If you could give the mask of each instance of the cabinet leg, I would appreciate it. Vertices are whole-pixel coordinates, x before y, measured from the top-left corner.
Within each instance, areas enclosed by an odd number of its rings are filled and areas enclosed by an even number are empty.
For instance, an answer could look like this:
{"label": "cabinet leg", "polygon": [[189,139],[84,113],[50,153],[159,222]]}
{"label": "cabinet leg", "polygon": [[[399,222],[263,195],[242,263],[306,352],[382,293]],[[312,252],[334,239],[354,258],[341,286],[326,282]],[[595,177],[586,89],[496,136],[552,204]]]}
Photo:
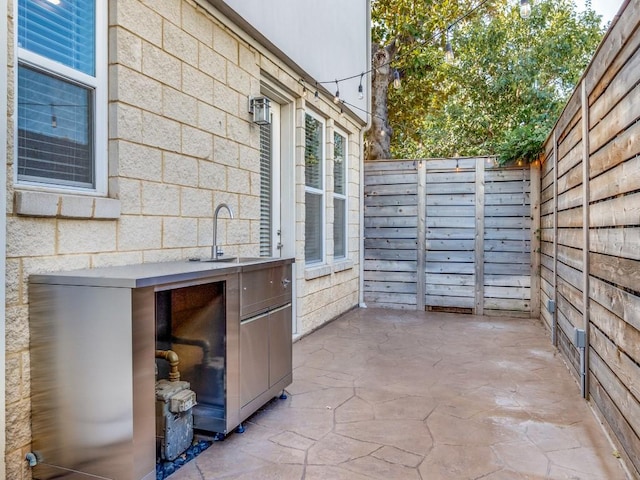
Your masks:
{"label": "cabinet leg", "polygon": [[241,424],[240,423],[236,429],[236,433],[243,434],[245,430],[245,427]]}
{"label": "cabinet leg", "polygon": [[288,398],[288,397],[285,390],[283,390],[279,397],[279,399],[283,400]]}

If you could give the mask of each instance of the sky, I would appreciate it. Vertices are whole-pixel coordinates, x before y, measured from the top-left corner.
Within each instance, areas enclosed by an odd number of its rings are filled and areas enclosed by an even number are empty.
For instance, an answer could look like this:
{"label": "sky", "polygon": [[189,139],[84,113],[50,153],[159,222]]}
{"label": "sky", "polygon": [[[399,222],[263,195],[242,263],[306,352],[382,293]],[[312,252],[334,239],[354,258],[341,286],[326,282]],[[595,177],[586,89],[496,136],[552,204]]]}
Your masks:
{"label": "sky", "polygon": [[[612,20],[615,15],[618,11],[624,0],[592,0],[592,7],[596,12],[602,16],[602,23],[606,24]],[[576,3],[579,9],[583,9],[585,4],[585,0],[577,0]]]}

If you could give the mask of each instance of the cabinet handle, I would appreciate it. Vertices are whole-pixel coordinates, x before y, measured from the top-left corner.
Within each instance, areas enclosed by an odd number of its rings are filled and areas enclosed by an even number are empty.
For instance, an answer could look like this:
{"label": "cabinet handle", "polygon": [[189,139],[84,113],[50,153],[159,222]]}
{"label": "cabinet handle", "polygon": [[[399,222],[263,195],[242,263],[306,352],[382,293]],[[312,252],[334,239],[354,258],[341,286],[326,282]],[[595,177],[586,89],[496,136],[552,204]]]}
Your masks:
{"label": "cabinet handle", "polygon": [[283,279],[282,282],[282,284],[284,288],[288,288],[288,286],[291,282],[291,280],[287,279]]}

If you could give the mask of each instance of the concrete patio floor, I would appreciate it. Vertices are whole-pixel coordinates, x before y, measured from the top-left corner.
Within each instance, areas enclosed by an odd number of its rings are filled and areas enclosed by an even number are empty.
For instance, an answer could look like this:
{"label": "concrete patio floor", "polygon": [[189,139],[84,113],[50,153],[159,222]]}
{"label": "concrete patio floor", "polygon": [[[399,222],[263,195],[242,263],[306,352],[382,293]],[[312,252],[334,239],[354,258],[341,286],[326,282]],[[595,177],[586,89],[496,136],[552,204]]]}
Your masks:
{"label": "concrete patio floor", "polygon": [[294,380],[287,400],[274,400],[247,421],[245,433],[228,435],[168,478],[172,480],[253,479],[356,480],[377,479],[428,480],[477,479],[496,480],[545,479],[615,480],[628,478],[606,436],[539,321],[535,320],[368,309],[358,308],[294,344]]}

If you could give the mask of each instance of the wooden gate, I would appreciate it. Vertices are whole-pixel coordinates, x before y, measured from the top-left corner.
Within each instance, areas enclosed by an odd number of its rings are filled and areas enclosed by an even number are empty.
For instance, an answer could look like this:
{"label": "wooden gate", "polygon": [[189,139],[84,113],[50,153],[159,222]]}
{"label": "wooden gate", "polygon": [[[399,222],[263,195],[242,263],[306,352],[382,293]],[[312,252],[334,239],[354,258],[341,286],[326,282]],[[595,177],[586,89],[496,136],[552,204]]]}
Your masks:
{"label": "wooden gate", "polygon": [[405,309],[458,311],[481,314],[531,315],[531,241],[532,215],[537,214],[537,207],[531,207],[531,170],[527,168],[496,168],[494,158],[474,158],[369,162],[365,164],[365,237],[364,294],[367,305]]}

